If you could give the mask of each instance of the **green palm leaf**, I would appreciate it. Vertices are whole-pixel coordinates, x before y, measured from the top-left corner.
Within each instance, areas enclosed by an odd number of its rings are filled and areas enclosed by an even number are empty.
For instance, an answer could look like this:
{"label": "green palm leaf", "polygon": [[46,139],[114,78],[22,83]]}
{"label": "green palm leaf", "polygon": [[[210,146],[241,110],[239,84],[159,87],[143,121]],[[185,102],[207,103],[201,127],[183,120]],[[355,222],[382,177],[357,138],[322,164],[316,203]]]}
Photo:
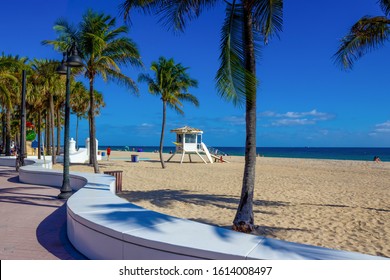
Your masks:
{"label": "green palm leaf", "polygon": [[368,52],[380,47],[389,39],[390,31],[389,26],[390,20],[385,17],[380,16],[374,17],[369,17],[365,16],[352,26],[349,34],[342,39],[340,48],[334,56],[335,62],[341,65],[345,68],[348,69],[352,68],[354,62]]}
{"label": "green palm leaf", "polygon": [[136,9],[136,8],[140,10],[146,14],[151,14],[154,10],[158,10],[159,8],[163,6],[166,1],[162,0],[127,0],[120,4],[120,9],[121,13],[127,22],[131,24],[130,12],[134,9]]}
{"label": "green palm leaf", "polygon": [[186,22],[198,18],[201,13],[205,10],[210,8],[214,6],[218,0],[169,0],[164,2],[164,4],[160,6],[161,8],[159,12],[160,18],[160,22],[164,25],[170,29],[181,31],[185,31],[184,30],[186,26]]}
{"label": "green palm leaf", "polygon": [[61,18],[56,21],[54,26],[53,28],[58,35],[58,38],[55,40],[43,40],[42,43],[44,45],[53,45],[54,49],[61,52],[65,52],[67,50],[72,46],[72,42],[78,42],[79,40],[79,35],[77,29],[71,24],[63,18]]}
{"label": "green palm leaf", "polygon": [[260,0],[258,1],[254,1],[253,16],[254,20],[254,26],[257,31],[261,32],[264,38],[264,42],[267,44],[270,37],[275,34],[279,37],[279,33],[282,32],[283,22],[283,0]]}
{"label": "green palm leaf", "polygon": [[220,60],[220,66],[216,75],[216,84],[218,91],[221,96],[229,101],[233,102],[234,105],[243,105],[246,99],[247,73],[245,69],[245,55],[242,32],[243,34],[243,10],[241,5],[233,1],[233,4],[227,3],[225,20],[221,32],[221,53],[219,58]]}
{"label": "green palm leaf", "polygon": [[162,168],[166,168],[162,154],[166,117],[166,106],[174,110],[179,114],[184,115],[183,106],[183,101],[187,101],[199,107],[199,102],[197,98],[188,92],[189,87],[197,87],[197,80],[191,79],[187,72],[188,68],[182,66],[180,63],[176,64],[172,58],[168,60],[161,56],[158,61],[152,62],[150,69],[154,72],[154,78],[153,78],[147,74],[140,74],[138,80],[138,81],[147,83],[149,92],[153,95],[160,96],[163,104],[163,108],[162,127],[160,141],[160,159]]}

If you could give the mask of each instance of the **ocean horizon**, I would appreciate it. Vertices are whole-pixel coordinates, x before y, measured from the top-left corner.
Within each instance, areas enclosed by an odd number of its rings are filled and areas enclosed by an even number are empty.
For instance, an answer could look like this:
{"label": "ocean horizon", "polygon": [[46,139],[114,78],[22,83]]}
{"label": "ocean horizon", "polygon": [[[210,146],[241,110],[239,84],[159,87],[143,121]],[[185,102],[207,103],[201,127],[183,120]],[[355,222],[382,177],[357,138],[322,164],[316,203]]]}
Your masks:
{"label": "ocean horizon", "polygon": [[[349,160],[372,161],[375,156],[379,157],[381,161],[390,162],[390,148],[374,148],[352,147],[257,147],[257,154],[261,156],[268,157],[293,158],[322,159],[345,160]],[[244,156],[245,152],[245,147],[208,147],[211,153],[221,155]],[[110,146],[111,150],[116,151],[154,152],[159,150],[159,146]],[[174,146],[167,146],[162,150],[166,153],[176,150]],[[108,146],[102,146],[104,145],[98,147],[101,151],[106,150]]]}

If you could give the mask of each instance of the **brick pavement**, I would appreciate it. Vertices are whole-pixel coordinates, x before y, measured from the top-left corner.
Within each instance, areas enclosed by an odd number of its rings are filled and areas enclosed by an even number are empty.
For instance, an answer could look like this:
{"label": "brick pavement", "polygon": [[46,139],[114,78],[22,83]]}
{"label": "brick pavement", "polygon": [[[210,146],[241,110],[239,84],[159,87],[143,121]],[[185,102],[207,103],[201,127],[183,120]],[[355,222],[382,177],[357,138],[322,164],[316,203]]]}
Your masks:
{"label": "brick pavement", "polygon": [[86,259],[71,244],[68,239],[66,233],[66,206],[63,201],[56,199],[59,192],[58,188],[20,183],[18,179],[18,174],[14,168],[8,167],[0,166],[0,260],[35,260],[58,259]]}

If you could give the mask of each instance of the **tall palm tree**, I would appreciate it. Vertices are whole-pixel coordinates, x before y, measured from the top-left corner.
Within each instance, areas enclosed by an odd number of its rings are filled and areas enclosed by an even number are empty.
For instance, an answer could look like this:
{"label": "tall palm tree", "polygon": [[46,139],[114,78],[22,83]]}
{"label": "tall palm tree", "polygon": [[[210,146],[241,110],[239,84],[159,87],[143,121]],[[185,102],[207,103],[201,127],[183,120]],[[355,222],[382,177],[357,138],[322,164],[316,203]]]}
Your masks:
{"label": "tall palm tree", "polygon": [[3,138],[3,144],[5,144],[5,152],[7,156],[11,155],[11,149],[10,151],[12,132],[12,115],[16,106],[18,106],[17,102],[19,98],[21,90],[21,73],[23,69],[27,69],[26,63],[28,58],[22,57],[9,55],[7,56],[3,54],[0,57],[0,104],[5,114],[5,121],[6,129],[5,142]]}
{"label": "tall palm tree", "polygon": [[111,80],[119,83],[127,87],[134,93],[138,93],[137,86],[131,78],[121,73],[120,66],[128,66],[126,65],[138,66],[142,65],[138,49],[133,41],[124,35],[129,31],[126,26],[116,27],[116,20],[110,16],[103,13],[97,13],[89,9],[83,16],[78,28],[73,27],[65,20],[61,19],[56,22],[54,27],[58,35],[58,39],[54,41],[46,40],[42,44],[51,44],[58,50],[63,51],[69,49],[74,41],[76,42],[84,63],[84,73],[89,82],[89,91],[90,103],[89,107],[90,139],[90,162],[94,167],[95,173],[99,173],[99,168],[97,162],[96,142],[95,115],[95,103],[94,84],[96,76],[100,76],[104,81]]}
{"label": "tall palm tree", "polygon": [[45,98],[47,107],[47,122],[48,126],[46,126],[47,130],[48,136],[46,143],[51,145],[48,145],[51,150],[52,160],[53,164],[57,163],[56,162],[56,153],[54,132],[55,124],[55,111],[54,96],[58,94],[65,89],[63,87],[64,83],[61,76],[56,73],[56,69],[59,65],[59,61],[45,59],[41,60],[34,59],[31,64],[33,70],[37,76],[37,81],[42,94]]}
{"label": "tall palm tree", "polygon": [[11,128],[11,111],[13,106],[12,97],[12,93],[10,89],[10,85],[19,82],[18,80],[17,73],[13,70],[14,64],[11,56],[6,56],[3,54],[0,58],[0,103],[2,111],[3,133],[2,140],[3,148],[7,156],[10,156],[11,152],[10,150]]}
{"label": "tall palm tree", "polygon": [[197,81],[190,78],[187,72],[188,68],[182,66],[180,63],[176,64],[172,58],[168,60],[161,56],[157,62],[152,62],[151,69],[154,73],[154,79],[146,74],[142,74],[138,77],[140,82],[147,82],[149,91],[153,95],[161,96],[163,105],[163,110],[162,127],[160,141],[160,147],[159,151],[162,168],[165,168],[165,165],[162,153],[163,153],[163,147],[164,135],[166,120],[166,111],[167,105],[180,114],[184,114],[182,109],[183,105],[180,101],[188,101],[197,106],[199,106],[198,98],[188,92],[189,87],[197,87]]}
{"label": "tall palm tree", "polygon": [[202,12],[220,3],[226,4],[226,15],[221,31],[221,44],[220,67],[216,76],[217,87],[221,96],[237,105],[246,106],[246,131],[245,154],[245,164],[240,202],[233,223],[233,228],[238,231],[247,232],[252,232],[254,228],[253,199],[255,180],[256,150],[256,93],[257,89],[256,70],[256,53],[259,49],[261,38],[265,44],[271,36],[276,35],[282,30],[283,0],[233,0],[229,1],[205,0],[182,1],[178,0],[150,0],[146,1],[132,0],[125,0],[120,6],[125,18],[129,18],[131,10],[138,8],[147,13],[154,12],[160,15],[163,23],[180,31],[184,30],[187,21],[197,18]]}
{"label": "tall palm tree", "polygon": [[346,69],[351,69],[355,61],[357,60],[367,53],[384,45],[390,38],[390,0],[379,0],[378,3],[386,16],[372,16],[374,17],[364,16],[351,27],[349,34],[342,38],[340,46],[334,57],[336,62]]}
{"label": "tall palm tree", "polygon": [[33,60],[30,64],[32,70],[30,75],[27,76],[27,89],[26,102],[27,114],[32,120],[35,125],[37,131],[38,145],[38,159],[41,159],[42,150],[42,146],[41,142],[42,138],[42,133],[43,124],[42,119],[45,113],[46,108],[47,98],[42,89],[43,87],[42,79],[40,75],[34,68],[38,67],[37,60]]}

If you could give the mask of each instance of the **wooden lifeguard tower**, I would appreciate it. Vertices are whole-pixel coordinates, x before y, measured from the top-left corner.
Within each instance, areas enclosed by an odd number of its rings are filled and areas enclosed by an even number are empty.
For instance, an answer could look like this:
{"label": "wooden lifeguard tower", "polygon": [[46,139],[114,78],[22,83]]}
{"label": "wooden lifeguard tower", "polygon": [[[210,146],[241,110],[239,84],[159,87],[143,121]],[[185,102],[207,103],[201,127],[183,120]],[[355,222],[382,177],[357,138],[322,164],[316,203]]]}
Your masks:
{"label": "wooden lifeguard tower", "polygon": [[182,163],[184,159],[184,155],[188,153],[190,161],[192,163],[191,154],[197,154],[201,158],[203,162],[207,164],[207,161],[202,157],[200,153],[205,154],[210,163],[213,163],[212,158],[208,150],[206,145],[202,141],[202,136],[203,132],[202,130],[186,126],[172,130],[170,131],[176,133],[176,142],[174,142],[176,149],[172,156],[166,161],[170,161],[176,154],[181,154],[181,159],[180,163]]}

